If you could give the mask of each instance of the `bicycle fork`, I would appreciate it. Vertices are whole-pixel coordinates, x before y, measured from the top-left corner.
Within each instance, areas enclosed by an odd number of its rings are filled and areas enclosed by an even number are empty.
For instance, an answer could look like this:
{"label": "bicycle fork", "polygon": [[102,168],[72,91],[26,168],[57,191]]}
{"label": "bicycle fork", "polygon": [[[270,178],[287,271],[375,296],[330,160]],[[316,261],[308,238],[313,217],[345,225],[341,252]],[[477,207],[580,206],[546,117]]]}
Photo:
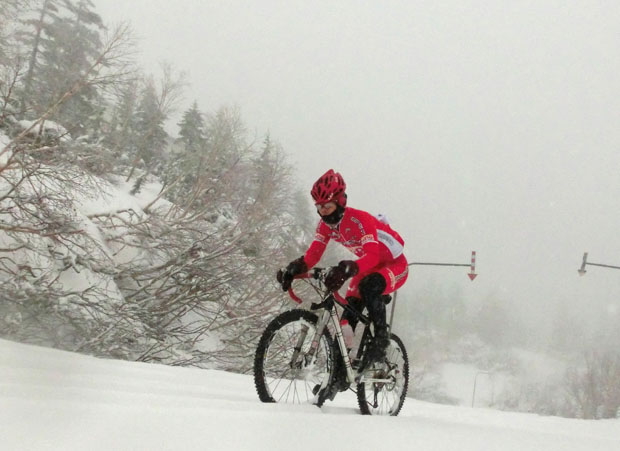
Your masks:
{"label": "bicycle fork", "polygon": [[352,384],[355,380],[355,375],[352,367],[348,349],[347,349],[339,319],[335,308],[330,309],[330,318],[334,326],[335,333],[338,344],[341,352],[341,356],[343,360],[345,367],[348,382]]}
{"label": "bicycle fork", "polygon": [[[307,366],[313,365],[316,361],[319,342],[325,328],[329,319],[328,311],[323,311],[323,314],[321,315],[317,324],[316,330],[313,336],[309,350],[304,355],[304,365]],[[303,324],[301,333],[298,339],[290,362],[290,366],[293,367],[297,362],[308,333],[309,327]]]}

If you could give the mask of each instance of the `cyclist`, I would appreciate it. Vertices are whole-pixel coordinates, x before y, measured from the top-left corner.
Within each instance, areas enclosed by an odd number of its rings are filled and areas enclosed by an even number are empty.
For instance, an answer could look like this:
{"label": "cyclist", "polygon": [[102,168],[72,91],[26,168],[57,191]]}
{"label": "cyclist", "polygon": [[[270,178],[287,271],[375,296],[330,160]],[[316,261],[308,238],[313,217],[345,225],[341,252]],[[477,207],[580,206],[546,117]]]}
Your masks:
{"label": "cyclist", "polygon": [[[361,311],[365,306],[374,325],[375,334],[374,339],[365,355],[364,366],[384,360],[389,342],[384,295],[394,292],[404,284],[408,275],[408,263],[403,253],[404,241],[400,235],[389,226],[384,218],[380,219],[364,211],[347,207],[346,185],[341,175],[330,169],[314,183],[311,193],[320,218],[314,240],[304,255],[290,262],[286,268],[279,271],[277,277],[283,289],[288,290],[294,277],[307,271],[318,263],[330,239],[341,244],[355,254],[357,260],[343,260],[330,269],[325,279],[325,286],[332,291],[340,289],[347,279],[351,278],[345,298],[354,309]],[[347,320],[354,329],[358,321],[345,311],[342,319],[344,324]],[[336,368],[336,379],[343,379],[344,368]],[[341,389],[346,389],[341,382]]]}

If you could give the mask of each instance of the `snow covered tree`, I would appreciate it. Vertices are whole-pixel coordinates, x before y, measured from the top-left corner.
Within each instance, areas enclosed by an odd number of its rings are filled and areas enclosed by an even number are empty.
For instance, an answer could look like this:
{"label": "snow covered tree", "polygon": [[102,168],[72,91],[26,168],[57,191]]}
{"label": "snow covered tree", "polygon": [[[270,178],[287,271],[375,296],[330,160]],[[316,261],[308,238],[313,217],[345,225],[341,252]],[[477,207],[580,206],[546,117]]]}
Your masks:
{"label": "snow covered tree", "polygon": [[167,172],[166,179],[168,185],[168,194],[172,200],[183,199],[180,204],[185,211],[202,211],[207,208],[212,221],[221,215],[231,220],[231,213],[246,201],[243,196],[248,192],[242,188],[246,185],[247,161],[251,150],[245,141],[245,128],[237,109],[222,107],[213,114],[208,114],[205,123],[205,140],[200,148],[196,146],[197,152],[189,151],[183,145],[183,150],[175,156],[175,160]]}
{"label": "snow covered tree", "polygon": [[[122,318],[117,309],[122,307],[122,299],[110,289],[114,270],[109,257],[102,249],[99,237],[90,235],[84,216],[77,213],[75,198],[85,198],[101,190],[102,180],[91,176],[93,172],[106,172],[106,168],[100,164],[106,152],[102,149],[88,146],[84,140],[71,140],[60,125],[49,120],[58,108],[85,89],[96,86],[109,76],[113,79],[116,74],[102,70],[104,65],[115,64],[121,55],[126,29],[121,27],[113,31],[90,66],[76,76],[74,83],[32,121],[10,122],[8,113],[19,113],[19,109],[10,112],[7,105],[14,109],[16,86],[23,86],[26,69],[22,72],[14,71],[7,84],[4,71],[1,83],[3,122],[0,127],[0,295],[0,332],[14,339],[108,355],[114,345],[118,350],[128,329],[139,329],[140,324],[125,322],[111,326]],[[35,91],[41,87],[37,78],[39,66],[34,65],[30,96],[35,99]],[[13,39],[4,47],[19,57],[21,41]],[[47,40],[50,36],[45,32],[40,35]],[[3,59],[0,66],[10,68]],[[44,57],[38,52],[39,63]],[[55,5],[51,0],[46,6]]]}
{"label": "snow covered tree", "polygon": [[37,7],[33,12],[33,17],[27,17],[21,21],[27,28],[20,33],[20,40],[25,47],[29,50],[28,67],[24,80],[24,85],[21,94],[21,107],[20,111],[22,115],[28,111],[30,106],[30,100],[35,101],[36,98],[33,92],[33,81],[35,77],[35,70],[38,69],[38,63],[42,50],[45,30],[52,26],[51,21],[57,18],[60,2],[59,0],[45,0],[38,3]]}
{"label": "snow covered tree", "polygon": [[[238,243],[238,264],[244,263],[243,270],[229,285],[235,294],[231,303],[237,317],[244,318],[242,333],[237,330],[229,330],[223,331],[231,348],[238,357],[245,356],[245,360],[240,358],[235,363],[228,361],[229,368],[245,372],[251,369],[253,352],[257,341],[265,326],[265,319],[271,317],[289,302],[275,282],[275,274],[279,266],[300,254],[310,235],[312,228],[307,210],[297,210],[295,194],[297,190],[291,177],[292,169],[288,164],[281,148],[267,135],[263,142],[262,148],[253,154],[243,167],[247,167],[246,185],[239,187],[246,202],[238,203],[239,207],[235,213],[238,219],[237,227],[241,233]],[[306,206],[306,202],[300,204]]]}
{"label": "snow covered tree", "polygon": [[140,140],[136,149],[137,153],[144,162],[147,168],[153,168],[157,161],[162,159],[166,142],[168,136],[164,128],[165,117],[158,104],[158,97],[154,85],[153,80],[148,80],[143,90],[139,104],[136,112],[135,131],[140,135]]}
{"label": "snow covered tree", "polygon": [[161,77],[157,85],[152,77],[147,78],[144,82],[136,111],[136,118],[131,128],[132,133],[138,138],[135,147],[127,150],[133,151],[131,167],[126,180],[130,180],[133,176],[136,168],[140,167],[148,173],[154,172],[159,173],[166,157],[165,150],[169,137],[164,127],[165,122],[175,107],[182,93],[182,89],[185,83],[183,74],[175,74],[169,65],[163,65]]}
{"label": "snow covered tree", "polygon": [[[91,66],[100,54],[102,49],[101,32],[105,28],[100,17],[93,10],[94,4],[89,0],[79,0],[75,3],[64,0],[64,6],[71,15],[59,19],[57,26],[50,28],[51,34],[49,44],[43,53],[42,66],[39,77],[39,81],[44,89],[50,92],[62,94],[74,84]],[[53,118],[64,125],[72,135],[79,136],[98,132],[105,106],[100,98],[101,94],[95,85],[89,85],[84,87],[59,107],[58,111]]]}
{"label": "snow covered tree", "polygon": [[18,14],[27,6],[27,2],[21,2],[17,0],[6,0],[0,3],[0,62],[6,62],[14,52],[10,47],[13,39],[10,35],[14,34],[17,21]]}
{"label": "snow covered tree", "polygon": [[[1,60],[0,115],[0,220],[0,330],[6,337],[103,355],[176,364],[191,364],[249,371],[256,343],[267,319],[289,303],[274,281],[276,267],[299,255],[314,226],[307,213],[307,195],[300,195],[281,148],[269,136],[255,149],[237,108],[223,107],[203,116],[195,102],[181,118],[177,174],[166,179],[158,200],[140,209],[101,211],[84,218],[74,200],[104,193],[114,183],[126,187],[116,174],[150,190],[159,182],[170,139],[164,127],[182,91],[183,81],[166,66],[160,81],[111,71],[127,29],[122,29],[100,44],[104,29],[88,0],[34,0],[20,39],[1,44],[3,54],[15,55],[15,60]],[[55,135],[44,143],[41,137],[52,125],[63,131],[60,121],[82,138]],[[8,117],[21,111],[26,119],[8,125]],[[104,85],[107,96],[116,92],[111,109],[102,95]],[[107,124],[100,115],[107,106],[113,112]],[[104,136],[105,147],[84,136]]]}
{"label": "snow covered tree", "polygon": [[0,322],[2,334],[13,339],[71,349],[101,350],[107,348],[94,338],[110,343],[120,330],[110,328],[119,318],[117,310],[119,297],[112,295],[113,290],[108,289],[114,269],[96,237],[90,236],[84,223],[85,218],[77,213],[74,199],[100,190],[99,182],[77,166],[62,160],[43,164],[36,156],[34,150],[19,152],[19,148],[9,143],[4,157],[5,164],[0,167]]}
{"label": "snow covered tree", "polygon": [[133,158],[137,153],[139,138],[137,131],[137,117],[136,112],[139,94],[139,78],[133,78],[117,85],[110,122],[104,133],[103,142],[110,150],[114,158],[114,161],[120,172],[125,168],[129,167]]}
{"label": "snow covered tree", "polygon": [[[101,34],[104,28],[101,18],[93,11],[93,3],[89,0],[80,0],[76,2],[69,0],[43,0],[39,5],[36,16],[24,22],[30,26],[30,31],[22,33],[22,42],[30,48],[30,55],[22,93],[22,112],[33,118],[40,116],[52,106],[86,74],[100,55],[103,49]],[[82,87],[58,106],[52,117],[76,136],[91,133],[98,129],[97,123],[101,121],[103,109],[97,88],[93,83]]]}
{"label": "snow covered tree", "polygon": [[[132,261],[121,268],[117,281],[127,299],[148,308],[149,312],[144,318],[152,345],[140,359],[214,366],[248,372],[257,340],[268,318],[284,307],[288,301],[274,282],[274,261],[287,261],[288,252],[297,245],[295,256],[300,252],[299,242],[309,237],[303,235],[308,216],[295,217],[295,188],[281,149],[268,137],[258,152],[245,142],[244,126],[237,115],[228,116],[221,111],[209,118],[217,117],[219,122],[212,121],[206,146],[198,156],[191,152],[181,153],[190,161],[192,157],[204,158],[204,171],[197,171],[197,165],[185,166],[189,174],[193,174],[181,195],[172,190],[163,192],[172,200],[178,202],[165,209],[149,208],[149,217],[136,220],[122,236],[113,231],[120,245],[149,253],[152,258]],[[184,117],[198,119],[197,109],[194,105]],[[280,235],[288,233],[293,237],[290,241]],[[218,343],[216,347],[204,345],[210,342]],[[110,224],[111,230],[119,224]],[[216,142],[218,148],[209,147]],[[182,356],[179,349],[186,350]]]}
{"label": "snow covered tree", "polygon": [[575,410],[575,417],[589,419],[617,418],[620,411],[620,386],[618,382],[620,378],[620,353],[615,349],[598,349],[594,351],[589,351],[584,354],[583,362],[570,368],[567,372],[566,379],[566,389]]}
{"label": "snow covered tree", "polygon": [[12,134],[8,129],[16,122],[19,111],[18,107],[19,103],[16,94],[20,80],[23,75],[25,69],[19,53],[13,53],[13,49],[6,48],[0,50],[3,55],[0,56],[0,129],[5,129],[9,135]]}
{"label": "snow covered tree", "polygon": [[164,174],[166,184],[171,184],[168,197],[176,200],[190,194],[200,183],[205,177],[205,163],[208,151],[205,130],[205,122],[196,102],[184,113],[179,125],[179,138],[177,142],[177,150],[173,152],[170,162]]}
{"label": "snow covered tree", "polygon": [[247,131],[240,115],[238,108],[232,107],[221,107],[215,113],[208,116],[206,123],[206,132],[208,143],[209,152],[208,165],[208,170],[212,173],[228,172],[238,164],[243,156],[247,153],[248,149],[245,139]]}
{"label": "snow covered tree", "polygon": [[197,154],[204,150],[206,142],[205,129],[205,124],[202,113],[199,111],[197,102],[194,102],[191,107],[184,113],[179,125],[179,138],[183,145],[186,152]]}
{"label": "snow covered tree", "polygon": [[[258,248],[264,246],[277,249],[286,257],[297,257],[300,249],[308,243],[302,242],[312,230],[314,226],[307,207],[307,199],[295,187],[292,169],[286,162],[286,157],[280,145],[272,140],[268,133],[264,138],[262,147],[257,154],[251,161],[251,175],[248,190],[250,195],[246,211],[252,222],[254,231],[253,235],[261,238],[253,240]],[[261,237],[269,237],[268,241],[262,242]]]}

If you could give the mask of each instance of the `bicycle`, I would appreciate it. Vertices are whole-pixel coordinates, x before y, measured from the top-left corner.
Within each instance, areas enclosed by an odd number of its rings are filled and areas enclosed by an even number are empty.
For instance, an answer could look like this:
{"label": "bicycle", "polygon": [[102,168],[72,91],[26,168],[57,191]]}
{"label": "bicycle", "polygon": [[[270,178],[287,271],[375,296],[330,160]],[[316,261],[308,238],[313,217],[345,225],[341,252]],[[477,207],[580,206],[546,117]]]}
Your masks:
{"label": "bicycle", "polygon": [[[401,339],[390,331],[390,341],[384,362],[366,365],[364,361],[364,353],[373,337],[368,316],[354,310],[338,292],[329,292],[323,284],[328,268],[315,268],[309,272],[295,277],[309,283],[320,297],[320,302],[311,304],[310,309],[298,308],[281,313],[270,322],[260,338],[254,361],[254,381],[259,398],[263,402],[294,403],[311,403],[321,407],[327,399],[333,400],[338,390],[333,390],[335,361],[340,358],[346,370],[346,388],[356,393],[361,414],[398,416],[405,399],[409,380],[409,364],[406,350]],[[352,350],[348,350],[345,342],[336,305],[350,312],[358,319]],[[299,304],[303,302],[291,288],[288,292],[291,298]],[[384,296],[385,301],[389,302],[390,296]]]}

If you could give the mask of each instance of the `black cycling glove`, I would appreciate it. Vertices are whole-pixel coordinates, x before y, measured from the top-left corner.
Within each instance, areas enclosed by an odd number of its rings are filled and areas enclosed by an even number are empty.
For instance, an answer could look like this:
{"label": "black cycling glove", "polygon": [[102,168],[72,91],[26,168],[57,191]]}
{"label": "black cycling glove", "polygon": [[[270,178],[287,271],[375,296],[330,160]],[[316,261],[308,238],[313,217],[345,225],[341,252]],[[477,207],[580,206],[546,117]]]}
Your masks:
{"label": "black cycling glove", "polygon": [[337,266],[331,267],[325,278],[325,286],[330,291],[336,291],[341,288],[344,283],[347,279],[356,275],[359,271],[359,267],[355,261],[347,260],[342,260]]}
{"label": "black cycling glove", "polygon": [[308,268],[303,256],[289,263],[286,268],[278,270],[276,277],[278,282],[281,284],[283,291],[287,291],[291,286],[292,281],[296,275],[302,274],[308,271]]}

